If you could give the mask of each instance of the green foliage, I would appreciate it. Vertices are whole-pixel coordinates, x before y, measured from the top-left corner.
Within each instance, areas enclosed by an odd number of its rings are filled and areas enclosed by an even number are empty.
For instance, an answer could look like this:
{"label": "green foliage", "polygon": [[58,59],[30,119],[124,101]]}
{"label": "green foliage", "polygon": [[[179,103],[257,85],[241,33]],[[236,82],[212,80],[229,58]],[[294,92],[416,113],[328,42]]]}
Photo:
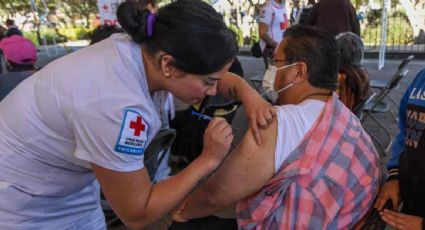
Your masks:
{"label": "green foliage", "polygon": [[251,28],[250,34],[251,34],[250,38],[251,38],[249,42],[246,43],[252,45],[252,44],[260,40],[259,35],[258,26],[256,23],[254,27],[253,25]]}
{"label": "green foliage", "polygon": [[[413,42],[413,29],[410,24],[406,14],[404,10],[399,9],[388,12],[388,16],[387,37],[386,41],[387,45],[397,45],[408,44]],[[365,28],[362,33],[362,38],[365,44],[370,45],[379,45],[380,41],[381,33],[381,10],[370,10],[367,16],[367,24]]]}
{"label": "green foliage", "polygon": [[35,32],[23,32],[25,38],[26,38],[32,41],[34,44],[39,45],[38,43],[37,36]]}
{"label": "green foliage", "polygon": [[369,10],[366,16],[366,20],[367,20],[369,26],[374,27],[376,27],[380,25],[381,21],[380,18],[381,20],[382,9],[372,9],[370,10]]}
{"label": "green foliage", "polygon": [[[69,40],[74,40],[87,39],[87,36],[89,32],[89,30],[84,27],[68,27],[64,28],[59,28],[57,32],[52,28],[43,28],[40,30],[41,38],[44,36],[45,39],[47,44],[53,44],[55,38],[56,42],[56,43],[60,43],[65,42]],[[40,45],[38,40],[36,31],[33,31],[29,32],[24,32],[24,36],[30,40],[36,45]]]}
{"label": "green foliage", "polygon": [[239,46],[242,46],[244,41],[243,40],[243,33],[241,29],[232,24],[230,26],[229,24],[229,29],[233,31],[234,33],[235,31],[237,43]]}
{"label": "green foliage", "polygon": [[87,36],[90,31],[90,30],[84,27],[80,26],[78,27],[71,27],[59,28],[58,30],[59,34],[64,36],[70,40],[76,40],[87,39]]}
{"label": "green foliage", "polygon": [[[54,43],[54,39],[56,39],[56,43],[62,42],[60,40],[53,29],[47,28],[48,29],[43,29],[40,31],[41,37],[41,39],[43,39],[43,35],[46,42],[49,45]],[[32,31],[30,32],[24,32],[24,36],[30,40],[35,44],[37,45],[41,45],[39,42],[37,38],[37,34],[36,31]],[[43,40],[39,41],[43,44]]]}

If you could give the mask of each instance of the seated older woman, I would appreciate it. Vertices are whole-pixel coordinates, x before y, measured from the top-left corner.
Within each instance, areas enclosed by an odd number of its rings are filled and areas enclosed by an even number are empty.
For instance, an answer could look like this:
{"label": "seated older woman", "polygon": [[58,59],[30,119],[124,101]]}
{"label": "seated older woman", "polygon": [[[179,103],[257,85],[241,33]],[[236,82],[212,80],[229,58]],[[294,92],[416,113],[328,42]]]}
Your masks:
{"label": "seated older woman", "polygon": [[364,102],[371,93],[368,74],[367,70],[361,64],[364,51],[364,46],[362,40],[358,35],[351,32],[346,32],[335,36],[340,54],[340,62],[338,82],[338,93],[342,102],[351,110],[359,115],[360,111],[358,111],[362,102]]}
{"label": "seated older woman", "polygon": [[275,91],[281,91],[278,97],[277,117],[266,130],[262,130],[262,136],[265,141],[261,145],[257,145],[251,132],[247,132],[242,141],[214,175],[207,180],[205,184],[198,188],[172,215],[177,222],[209,215],[226,206],[239,202],[237,208],[237,220],[240,229],[349,229],[365,215],[377,192],[379,177],[378,156],[369,136],[363,129],[359,121],[337,97],[335,93],[338,70],[338,55],[336,41],[329,33],[312,27],[294,26],[285,33],[285,37],[275,51],[275,68],[269,68],[268,73],[275,75]]}

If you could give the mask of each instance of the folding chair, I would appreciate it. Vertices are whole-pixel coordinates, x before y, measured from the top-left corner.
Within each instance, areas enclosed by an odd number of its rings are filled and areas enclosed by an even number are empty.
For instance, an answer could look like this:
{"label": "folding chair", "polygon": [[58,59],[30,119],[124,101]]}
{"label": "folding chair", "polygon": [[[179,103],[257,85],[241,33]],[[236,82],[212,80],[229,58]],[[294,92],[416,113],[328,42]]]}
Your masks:
{"label": "folding chair", "polygon": [[[390,80],[388,79],[384,80],[371,80],[370,83],[371,88],[379,90],[383,90],[386,87]],[[410,55],[410,56],[404,59],[400,64],[398,68],[398,70],[404,69],[414,58],[414,55]],[[387,98],[397,109],[398,107],[398,102],[391,97],[391,95],[387,95],[386,99]],[[390,109],[389,111],[396,122],[397,118],[396,117]],[[399,84],[398,84],[394,87],[395,89],[399,88]]]}
{"label": "folding chair", "polygon": [[[362,121],[364,117],[364,115],[363,111],[366,105],[370,104],[376,95],[376,94],[377,93],[373,92],[362,102],[357,105],[357,106],[353,108],[352,112]],[[379,140],[376,135],[372,132],[368,130],[366,126],[363,126],[363,128],[367,131],[369,135],[377,144],[380,149],[384,154],[385,156],[385,149],[381,143],[380,144]]]}
{"label": "folding chair", "polygon": [[386,113],[390,111],[390,107],[384,100],[392,90],[396,88],[400,80],[407,75],[408,71],[406,67],[413,57],[411,56],[403,60],[397,71],[393,76],[387,83],[384,88],[383,88],[375,95],[373,99],[366,104],[363,109],[364,115],[360,121],[364,121],[365,118],[369,117],[383,129],[385,133],[388,137],[390,141],[389,145],[384,149],[382,145],[374,135],[374,134],[366,129],[373,139],[375,139],[383,151],[385,156],[391,146],[392,142],[392,137],[389,131],[382,122],[381,122],[372,114],[377,113]]}

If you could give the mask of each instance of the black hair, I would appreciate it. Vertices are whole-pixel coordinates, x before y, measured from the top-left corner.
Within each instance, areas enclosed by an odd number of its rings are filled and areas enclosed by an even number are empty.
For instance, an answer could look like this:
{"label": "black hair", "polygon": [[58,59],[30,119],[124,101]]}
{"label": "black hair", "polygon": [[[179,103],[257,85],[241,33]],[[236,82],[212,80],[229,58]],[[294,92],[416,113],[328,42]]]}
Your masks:
{"label": "black hair", "polygon": [[123,30],[113,25],[101,25],[89,33],[90,43],[90,45],[94,44],[109,37],[111,35],[115,33],[122,33],[123,31]]}
{"label": "black hair", "polygon": [[233,60],[237,52],[234,40],[230,30],[225,25],[220,15],[208,4],[200,0],[178,0],[160,8],[155,16],[155,22],[153,28],[153,34],[149,37],[147,33],[147,17],[150,13],[146,10],[139,10],[136,3],[132,2],[125,2],[120,5],[117,10],[117,18],[122,27],[133,39],[137,43],[146,45],[149,53],[153,55],[157,53],[161,50],[173,56],[175,60],[174,66],[179,69],[187,73],[202,75],[213,73],[218,71]]}
{"label": "black hair", "polygon": [[125,0],[128,2],[132,2],[136,4],[138,9],[141,10],[147,9],[145,8],[150,4],[152,5],[150,6],[157,7],[157,3],[156,0]]}
{"label": "black hair", "polygon": [[302,61],[306,63],[308,71],[308,80],[310,84],[316,87],[328,89],[332,90],[336,90],[339,64],[339,54],[336,42],[333,36],[328,32],[321,28],[303,25],[295,25],[286,30],[284,36],[284,40],[286,44],[284,47],[285,58],[291,62]]}
{"label": "black hair", "polygon": [[137,0],[137,1],[142,8],[146,8],[148,4],[150,4],[154,7],[158,6],[157,5],[156,1],[154,0]]}
{"label": "black hair", "polygon": [[10,19],[7,19],[5,23],[7,26],[14,25],[14,20]]}

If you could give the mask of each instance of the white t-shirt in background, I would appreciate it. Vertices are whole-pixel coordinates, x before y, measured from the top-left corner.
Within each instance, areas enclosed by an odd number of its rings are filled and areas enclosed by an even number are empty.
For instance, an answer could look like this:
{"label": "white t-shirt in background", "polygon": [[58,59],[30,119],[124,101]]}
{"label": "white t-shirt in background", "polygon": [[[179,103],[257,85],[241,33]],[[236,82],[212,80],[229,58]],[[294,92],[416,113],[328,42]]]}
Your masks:
{"label": "white t-shirt in background", "polygon": [[[273,0],[269,0],[267,4],[263,7],[260,13],[259,21],[267,25],[268,25],[268,29],[267,33],[277,44],[283,39],[283,35],[285,31],[289,26],[289,22],[286,9],[283,3],[280,4]],[[263,51],[267,44],[262,40],[260,40],[260,46]]]}

